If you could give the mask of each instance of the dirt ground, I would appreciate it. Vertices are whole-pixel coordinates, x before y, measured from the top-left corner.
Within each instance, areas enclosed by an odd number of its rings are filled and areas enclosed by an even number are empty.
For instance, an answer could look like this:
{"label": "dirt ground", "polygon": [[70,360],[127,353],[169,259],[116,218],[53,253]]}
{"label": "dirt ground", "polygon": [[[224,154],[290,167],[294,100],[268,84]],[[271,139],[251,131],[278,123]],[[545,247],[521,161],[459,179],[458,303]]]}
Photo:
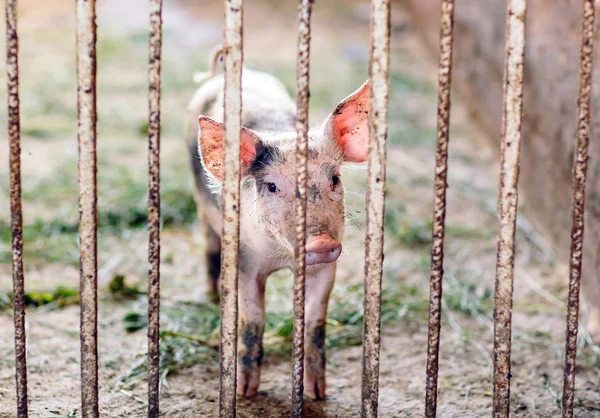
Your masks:
{"label": "dirt ground", "polygon": [[[394,295],[382,333],[379,413],[380,417],[422,417],[424,406],[427,301],[435,128],[435,89],[436,63],[428,59],[401,2],[394,2],[393,25],[384,291]],[[23,195],[24,223],[45,236],[25,235],[26,291],[31,292],[78,284],[76,237],[64,225],[76,224],[76,111],[74,19],[73,2],[22,0],[20,6]],[[445,292],[440,361],[438,416],[443,417],[475,417],[491,415],[492,373],[492,321],[498,164],[495,151],[488,149],[455,96],[453,100],[447,224]],[[173,225],[163,230],[161,275],[162,299],[165,304],[205,302],[205,280],[198,224],[177,219],[178,205],[190,199],[191,185],[181,115],[194,90],[193,72],[206,69],[207,52],[222,39],[222,2],[179,0],[164,3],[162,193],[173,193]],[[119,215],[145,204],[147,146],[144,131],[146,116],[147,2],[140,0],[98,2],[99,211]],[[523,217],[519,218],[514,302],[511,409],[514,417],[547,417],[560,415],[567,273]],[[120,274],[143,289],[147,273],[146,232],[143,228],[104,229],[99,237],[99,359],[101,416],[111,417],[144,417],[146,381],[126,388],[118,384],[145,351],[146,331],[126,332],[122,318],[141,302],[116,300],[107,289],[112,278]],[[315,3],[311,54],[311,123],[316,125],[340,101],[367,78],[369,27],[367,1],[334,1]],[[51,305],[27,311],[30,417],[79,416],[79,306],[58,307]],[[265,0],[247,3],[244,18],[245,65],[274,73],[294,92],[296,3]],[[162,417],[212,417],[218,415],[218,363],[213,359],[170,372],[160,395]],[[327,400],[306,403],[307,417],[354,417],[360,415],[361,347],[341,345],[328,350]],[[346,170],[348,226],[331,306],[343,305],[361,284],[363,263],[365,170]],[[288,417],[291,393],[291,359],[267,355],[259,396],[238,400],[239,417]],[[600,352],[582,330],[576,387],[576,417],[600,416]],[[14,350],[11,310],[0,311],[0,417],[15,417]],[[4,228],[0,245],[0,294],[11,292],[8,189],[8,166],[0,164],[0,219]],[[291,276],[274,278],[267,309],[291,314]],[[8,142],[4,135],[0,140],[0,161],[8,161]],[[56,225],[61,221],[59,233],[48,232],[42,225]],[[1,128],[6,132],[6,110],[2,107]]]}

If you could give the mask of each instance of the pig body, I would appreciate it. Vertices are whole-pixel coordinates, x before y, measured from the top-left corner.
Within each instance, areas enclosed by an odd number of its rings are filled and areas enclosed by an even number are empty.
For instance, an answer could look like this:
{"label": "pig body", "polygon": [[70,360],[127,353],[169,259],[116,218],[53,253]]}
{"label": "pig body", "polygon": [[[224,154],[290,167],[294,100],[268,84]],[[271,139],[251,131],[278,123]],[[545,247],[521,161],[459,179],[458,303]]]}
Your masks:
{"label": "pig body", "polygon": [[[253,396],[258,390],[263,353],[262,338],[264,327],[266,278],[273,272],[293,266],[295,223],[295,104],[280,81],[270,75],[244,68],[242,78],[242,124],[240,152],[241,168],[239,279],[239,321],[237,390],[240,395]],[[307,197],[306,284],[305,393],[314,398],[323,398],[325,394],[325,325],[328,300],[335,279],[336,261],[340,254],[345,219],[343,187],[341,183],[340,169],[343,161],[362,162],[366,160],[368,139],[367,124],[369,86],[367,82],[360,89],[341,103],[322,126],[309,132],[309,151]],[[220,190],[223,168],[222,150],[224,81],[223,75],[212,75],[195,93],[187,112],[187,140],[195,182],[195,194],[206,243],[205,261],[207,268],[209,293],[216,298],[219,290],[221,225]],[[210,61],[214,73],[220,50],[216,49]]]}

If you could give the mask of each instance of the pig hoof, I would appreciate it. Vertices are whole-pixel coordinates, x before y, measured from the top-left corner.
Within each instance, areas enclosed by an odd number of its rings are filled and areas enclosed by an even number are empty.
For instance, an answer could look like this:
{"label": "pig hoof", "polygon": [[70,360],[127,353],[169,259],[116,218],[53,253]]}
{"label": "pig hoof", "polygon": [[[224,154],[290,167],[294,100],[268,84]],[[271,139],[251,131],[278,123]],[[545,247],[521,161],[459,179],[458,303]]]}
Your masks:
{"label": "pig hoof", "polygon": [[260,372],[257,373],[254,369],[254,371],[243,371],[238,375],[237,382],[237,394],[242,396],[249,397],[256,395],[260,384]]}
{"label": "pig hoof", "polygon": [[307,376],[304,380],[304,391],[305,395],[306,395],[312,399],[317,400],[321,400],[325,399],[325,392],[326,386],[324,378],[312,377]]}

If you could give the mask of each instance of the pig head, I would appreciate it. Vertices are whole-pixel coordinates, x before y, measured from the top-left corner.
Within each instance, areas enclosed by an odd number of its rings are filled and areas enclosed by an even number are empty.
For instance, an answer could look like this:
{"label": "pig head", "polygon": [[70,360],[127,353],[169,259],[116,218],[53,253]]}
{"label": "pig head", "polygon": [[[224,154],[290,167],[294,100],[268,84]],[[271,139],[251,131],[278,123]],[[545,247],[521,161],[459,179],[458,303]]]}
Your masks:
{"label": "pig head", "polygon": [[[367,82],[358,91],[340,104],[321,128],[309,132],[307,203],[307,228],[306,265],[334,262],[340,256],[345,217],[344,204],[344,193],[340,171],[342,163],[346,161],[361,162],[366,160],[368,149],[368,129],[367,122],[369,86]],[[295,149],[296,135],[294,131],[284,133],[268,132],[258,133],[247,128],[241,128],[240,153],[242,177],[241,199],[242,203],[242,233],[268,240],[271,247],[287,266],[291,266],[294,245],[295,211]],[[203,166],[208,173],[214,190],[218,188],[223,177],[223,125],[207,116],[200,116],[198,120],[199,125],[198,144]]]}
{"label": "pig head", "polygon": [[[241,183],[239,277],[239,331],[237,389],[239,394],[251,396],[258,390],[263,351],[262,338],[264,327],[264,293],[266,278],[276,270],[292,267],[295,235],[295,106],[282,84],[272,76],[260,72],[244,69],[242,80],[242,128],[240,134]],[[345,221],[344,190],[340,169],[344,162],[362,163],[367,160],[368,142],[369,81],[341,102],[322,125],[309,131],[307,192],[306,281],[306,324],[305,393],[318,399],[325,396],[325,325],[328,301],[335,277],[336,261],[341,253]],[[223,177],[223,77],[213,77],[198,90],[188,109],[188,142],[196,185],[196,196],[207,245],[206,258],[210,291],[217,295],[220,266],[220,245],[221,223],[219,194]]]}

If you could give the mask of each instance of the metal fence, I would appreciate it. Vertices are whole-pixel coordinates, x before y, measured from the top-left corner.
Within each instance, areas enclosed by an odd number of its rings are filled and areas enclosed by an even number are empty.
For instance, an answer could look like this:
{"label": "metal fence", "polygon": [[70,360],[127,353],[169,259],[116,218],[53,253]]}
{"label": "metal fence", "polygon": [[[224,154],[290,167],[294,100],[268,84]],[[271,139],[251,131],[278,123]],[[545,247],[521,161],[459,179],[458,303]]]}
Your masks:
{"label": "metal fence", "polygon": [[[508,417],[510,402],[511,315],[522,115],[526,0],[508,0],[498,210],[498,248],[494,308],[493,417]],[[390,0],[371,0],[371,46],[369,71],[371,82],[368,160],[361,416],[377,417],[390,41]],[[77,78],[78,78],[80,292],[81,292],[81,386],[82,416],[98,417],[98,355],[97,355],[96,0],[77,0]],[[223,183],[223,234],[221,284],[220,417],[236,416],[237,278],[238,277],[241,97],[243,0],[225,0],[225,170]],[[425,417],[436,417],[448,145],[455,0],[442,0]],[[162,0],[150,0],[148,201],[149,252],[148,300],[148,417],[159,417],[160,189],[159,189]],[[574,169],[571,247],[562,416],[572,418],[594,35],[594,0],[584,0]],[[311,0],[299,0],[297,61],[296,221],[292,417],[303,416],[305,233]],[[28,417],[19,123],[17,0],[6,0],[9,146],[15,331],[17,417]]]}

